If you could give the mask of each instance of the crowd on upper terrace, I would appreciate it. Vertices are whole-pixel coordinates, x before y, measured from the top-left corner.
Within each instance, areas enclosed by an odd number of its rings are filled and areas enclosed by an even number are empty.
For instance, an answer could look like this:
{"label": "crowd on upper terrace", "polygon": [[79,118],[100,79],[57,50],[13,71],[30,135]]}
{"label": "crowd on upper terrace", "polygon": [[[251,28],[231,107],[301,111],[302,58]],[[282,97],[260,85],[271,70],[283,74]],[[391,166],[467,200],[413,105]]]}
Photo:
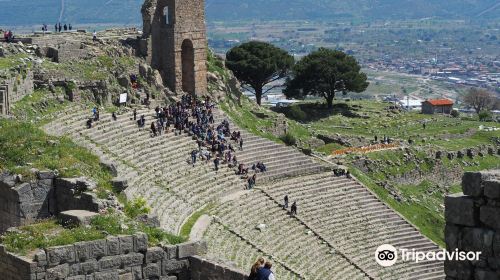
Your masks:
{"label": "crowd on upper terrace", "polygon": [[[262,162],[257,162],[248,167],[243,163],[239,161],[236,155],[236,149],[243,150],[244,146],[244,141],[240,131],[232,131],[228,120],[225,119],[217,125],[213,111],[215,106],[208,96],[202,101],[198,100],[190,95],[184,95],[178,102],[162,107],[155,107],[154,119],[150,121],[149,130],[152,138],[172,133],[179,135],[185,133],[192,137],[197,143],[197,149],[192,150],[188,161],[193,167],[200,162],[208,163],[212,161],[215,171],[218,172],[221,164],[227,164],[229,168],[233,168],[236,174],[247,180],[247,188],[251,189],[255,186],[257,179],[257,174],[267,172],[267,166]],[[144,114],[139,116],[135,108],[133,114],[133,118],[137,123],[138,127],[143,130],[146,126],[147,118]],[[94,108],[92,112],[93,117],[87,120],[87,127],[91,129],[93,122],[98,122],[100,118],[100,114],[98,109]],[[116,121],[117,117],[115,113],[112,113],[112,119]]]}

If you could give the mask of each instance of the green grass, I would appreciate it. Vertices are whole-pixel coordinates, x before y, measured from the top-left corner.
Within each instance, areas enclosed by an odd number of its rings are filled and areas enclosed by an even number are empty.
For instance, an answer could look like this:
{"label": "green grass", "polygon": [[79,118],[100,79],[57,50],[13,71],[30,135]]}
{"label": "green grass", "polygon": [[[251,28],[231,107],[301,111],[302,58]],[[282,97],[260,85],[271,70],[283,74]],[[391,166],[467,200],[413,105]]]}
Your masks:
{"label": "green grass", "polygon": [[28,55],[24,54],[16,54],[18,55],[13,55],[5,57],[0,57],[0,70],[5,69],[9,69],[25,63],[21,60],[28,57]]}
{"label": "green grass", "polygon": [[226,69],[224,65],[224,62],[220,59],[210,50],[208,50],[207,53],[207,63],[208,71],[212,73],[216,73],[221,77],[225,79],[227,79],[229,76]]}
{"label": "green grass", "polygon": [[201,216],[208,213],[215,205],[213,204],[209,204],[200,209],[192,214],[188,219],[182,226],[180,232],[180,236],[187,239],[189,236],[193,227],[198,220]]}
{"label": "green grass", "polygon": [[3,235],[0,239],[1,243],[6,246],[8,251],[21,255],[28,255],[37,249],[42,249],[54,246],[61,246],[83,241],[88,241],[102,239],[110,235],[130,235],[139,232],[145,232],[148,236],[148,241],[150,246],[156,246],[160,244],[177,244],[185,242],[185,238],[164,232],[160,229],[151,227],[139,222],[137,222],[117,213],[111,212],[107,214],[97,216],[92,219],[90,226],[86,227],[82,226],[66,228],[57,223],[55,219],[41,221],[27,226],[20,227],[15,231],[9,232]]}
{"label": "green grass", "polygon": [[[277,113],[270,111],[264,107],[260,107],[243,95],[241,99],[242,106],[237,105],[237,101],[232,98],[235,98],[231,96],[226,98],[225,102],[219,104],[220,108],[240,127],[254,134],[271,140],[280,143],[284,142],[280,139],[281,135],[273,135],[270,131],[274,124],[273,120],[277,118]],[[311,138],[311,134],[307,128],[293,120],[288,120],[288,133],[299,141],[306,141]],[[266,116],[264,118],[257,116],[262,114]]]}
{"label": "green grass", "polygon": [[398,212],[416,226],[422,234],[426,236],[443,248],[445,247],[444,234],[444,226],[445,224],[444,219],[441,213],[433,211],[424,206],[419,203],[402,203],[398,202],[392,198],[387,190],[382,187],[377,185],[372,179],[355,168],[351,167],[350,169],[352,174],[366,186],[376,194],[378,198],[385,202],[392,208]]}
{"label": "green grass", "polygon": [[66,229],[61,226],[54,220],[46,220],[27,226],[20,227],[17,231],[7,233],[1,237],[2,244],[5,245],[7,250],[14,253],[22,255],[26,255],[38,248],[45,248],[54,246],[58,246],[70,244],[77,242],[95,240],[104,238],[105,236],[102,231],[92,228],[79,227],[70,229]]}
{"label": "green grass", "polygon": [[41,125],[48,123],[55,117],[57,113],[64,109],[69,103],[66,101],[60,102],[56,99],[56,95],[64,95],[64,89],[60,88],[56,88],[56,93],[54,94],[45,89],[37,89],[30,95],[26,96],[15,104],[12,109],[12,113],[19,120],[29,121]]}
{"label": "green grass", "polygon": [[[411,152],[418,160],[404,161],[405,152],[398,149],[369,153],[364,156],[381,162],[366,174],[354,168],[351,163],[356,160],[356,154],[343,157],[347,165],[351,165],[353,174],[376,194],[383,201],[419,228],[423,234],[441,246],[444,246],[444,196],[448,193],[460,192],[457,182],[450,182],[449,186],[439,186],[424,179],[416,185],[401,185],[396,179],[418,169],[426,176],[435,170],[437,162],[430,160],[424,151],[429,149],[454,151],[486,144],[493,144],[493,139],[500,136],[500,131],[490,132],[478,131],[479,125],[500,127],[500,124],[479,122],[475,119],[454,118],[440,115],[424,115],[417,112],[404,112],[395,114],[386,109],[391,104],[370,100],[336,101],[334,110],[328,110],[321,99],[307,101],[284,108],[270,110],[259,108],[246,98],[242,98],[242,107],[237,106],[235,102],[229,98],[221,107],[238,125],[258,135],[280,142],[275,136],[266,132],[272,125],[272,118],[277,113],[284,113],[289,119],[290,132],[302,142],[307,141],[314,134],[338,134],[351,137],[363,136],[371,140],[376,134],[380,140],[385,135],[395,139],[406,140],[410,138],[416,142],[410,148]],[[467,158],[450,161],[444,157],[441,162],[448,168],[455,169],[459,168],[466,171],[500,168],[500,163],[497,156],[487,156],[471,159]],[[333,143],[316,148],[316,151],[329,154],[334,150],[343,149],[342,145]],[[403,199],[400,203],[385,189],[376,182],[388,182]],[[259,115],[267,115],[267,118],[259,118],[255,112]],[[425,130],[421,123],[426,122]]]}
{"label": "green grass", "polygon": [[35,168],[42,170],[58,170],[61,177],[76,177],[85,176],[93,179],[98,183],[99,187],[111,190],[110,182],[111,176],[108,171],[104,170],[100,165],[99,158],[84,148],[77,145],[68,138],[64,137],[53,137],[48,135],[33,124],[12,120],[0,120],[0,170],[6,170],[27,176],[32,176],[30,169]]}

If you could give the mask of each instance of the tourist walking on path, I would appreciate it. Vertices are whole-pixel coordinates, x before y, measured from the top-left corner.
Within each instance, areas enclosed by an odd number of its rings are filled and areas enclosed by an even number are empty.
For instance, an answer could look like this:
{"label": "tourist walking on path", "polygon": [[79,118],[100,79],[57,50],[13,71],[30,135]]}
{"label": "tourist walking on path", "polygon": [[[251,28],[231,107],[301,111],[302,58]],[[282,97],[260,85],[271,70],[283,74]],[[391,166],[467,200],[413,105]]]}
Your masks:
{"label": "tourist walking on path", "polygon": [[197,151],[195,150],[194,149],[191,153],[191,159],[192,165],[194,168],[197,158]]}
{"label": "tourist walking on path", "polygon": [[288,208],[289,200],[288,195],[285,195],[284,199],[284,203],[283,208],[286,209]]}
{"label": "tourist walking on path", "polygon": [[133,111],[133,118],[135,122],[137,119],[137,111],[135,108]]}
{"label": "tourist walking on path", "polygon": [[117,117],[115,112],[113,112],[112,115],[112,119],[115,121],[117,121]]}
{"label": "tourist walking on path", "polygon": [[153,137],[156,137],[157,135],[157,130],[154,122],[152,122],[151,125],[151,130],[153,134]]}
{"label": "tourist walking on path", "polygon": [[218,157],[217,156],[214,160],[215,171],[217,172],[219,168],[218,169],[219,165],[220,162]]}
{"label": "tourist walking on path", "polygon": [[243,138],[240,138],[239,144],[240,150],[243,150]]}
{"label": "tourist walking on path", "polygon": [[97,33],[94,29],[93,36],[93,40],[94,42],[97,41]]}
{"label": "tourist walking on path", "polygon": [[256,183],[256,174],[252,175],[254,176],[248,178],[247,183],[248,181],[248,188],[249,190],[253,189]]}
{"label": "tourist walking on path", "polygon": [[295,216],[296,214],[297,216],[297,205],[295,200],[291,207],[291,214]]}

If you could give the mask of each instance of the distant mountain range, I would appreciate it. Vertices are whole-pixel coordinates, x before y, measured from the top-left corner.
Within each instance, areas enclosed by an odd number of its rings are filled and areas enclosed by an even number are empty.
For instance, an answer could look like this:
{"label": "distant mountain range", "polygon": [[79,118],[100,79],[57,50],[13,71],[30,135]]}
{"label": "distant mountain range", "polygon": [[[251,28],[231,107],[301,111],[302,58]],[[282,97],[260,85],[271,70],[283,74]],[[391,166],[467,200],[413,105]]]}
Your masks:
{"label": "distant mountain range", "polygon": [[[320,20],[324,21],[337,19],[348,20],[398,20],[427,18],[450,19],[500,19],[500,0],[206,0],[208,21],[291,20]],[[112,24],[137,25],[141,23],[140,10],[143,0],[0,0],[0,26],[27,26],[44,23],[52,25],[59,20],[76,24]]]}

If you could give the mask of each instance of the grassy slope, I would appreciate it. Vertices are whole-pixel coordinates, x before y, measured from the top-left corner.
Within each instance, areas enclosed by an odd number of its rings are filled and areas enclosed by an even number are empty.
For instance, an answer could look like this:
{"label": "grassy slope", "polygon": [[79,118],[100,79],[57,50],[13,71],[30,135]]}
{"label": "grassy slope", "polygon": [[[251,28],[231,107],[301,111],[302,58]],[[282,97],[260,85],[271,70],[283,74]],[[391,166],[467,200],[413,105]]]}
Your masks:
{"label": "grassy slope", "polygon": [[[422,115],[418,113],[408,113],[391,116],[384,110],[388,104],[371,101],[351,101],[344,105],[337,106],[332,115],[317,107],[309,104],[288,108],[283,112],[288,116],[295,119],[290,121],[293,126],[291,132],[303,141],[317,133],[325,133],[329,134],[338,133],[351,136],[364,136],[370,138],[376,133],[381,139],[384,134],[393,138],[399,138],[406,139],[410,137],[415,140],[428,139],[420,145],[430,145],[436,149],[449,149],[456,150],[476,146],[482,144],[491,144],[491,137],[500,137],[500,132],[478,132],[469,137],[461,137],[449,141],[439,140],[438,136],[463,134],[470,129],[476,129],[481,125],[500,127],[498,124],[475,121],[456,119],[447,117]],[[399,185],[395,186],[404,197],[411,198],[408,202],[397,202],[386,189],[376,184],[376,181],[388,179],[383,174],[400,175],[416,168],[417,164],[412,162],[406,163],[402,162],[403,152],[395,150],[374,153],[367,155],[372,159],[394,161],[396,165],[367,174],[353,168],[353,174],[376,194],[381,199],[419,228],[422,233],[441,246],[444,246],[444,216],[443,199],[446,191],[439,189],[435,189],[435,185],[425,180],[420,185]],[[241,126],[258,135],[277,141],[276,137],[262,131],[272,124],[268,121],[260,119],[251,112],[256,111],[270,115],[276,114],[264,108],[258,108],[249,100],[243,99],[241,109],[231,99],[221,106],[224,111]],[[497,156],[485,156],[484,158],[466,159],[451,162],[443,158],[443,163],[448,166],[454,166],[459,165],[464,171],[500,168],[500,164]],[[424,162],[417,166],[426,173],[432,170],[433,165],[424,161],[425,155],[421,152],[414,151]],[[329,154],[332,150],[344,148],[337,144],[328,144],[315,150]],[[461,191],[459,185],[451,185],[446,192],[453,193]],[[429,123],[424,131],[422,124],[423,120]],[[430,189],[434,189],[432,194],[428,194]],[[469,166],[472,162],[478,166]],[[463,163],[468,162],[468,167]]]}
{"label": "grassy slope", "polygon": [[[65,101],[59,101],[56,97],[65,95],[64,89],[57,87],[55,93],[41,89],[17,102],[13,107],[14,119],[0,119],[0,170],[6,170],[17,174],[21,174],[28,179],[34,176],[32,168],[43,170],[57,170],[62,177],[77,177],[84,176],[92,179],[98,183],[97,195],[102,198],[108,197],[108,192],[113,192],[110,182],[112,178],[111,174],[101,167],[99,158],[86,149],[77,145],[70,139],[66,137],[55,137],[47,135],[40,127],[53,120],[69,103]],[[134,201],[128,202],[121,198],[125,206],[125,215],[112,214],[97,217],[89,228],[79,227],[67,229],[57,224],[55,220],[40,221],[32,225],[20,228],[18,232],[12,232],[0,237],[0,243],[5,244],[8,250],[20,254],[28,254],[37,248],[70,244],[75,242],[99,239],[107,235],[130,234],[139,231],[145,232],[148,236],[151,244],[168,243],[176,244],[185,241],[185,238],[167,233],[157,228],[153,228],[133,220],[137,211],[130,211],[126,210],[137,206]],[[112,58],[101,56],[91,61],[82,61],[66,64],[57,64],[46,62],[42,66],[69,79],[88,80],[109,80],[110,70],[115,69],[127,70],[135,67],[135,62],[133,58]],[[23,56],[13,56],[6,58],[0,58],[0,68],[10,68],[20,63]],[[145,207],[138,210],[141,214],[147,212]]]}

